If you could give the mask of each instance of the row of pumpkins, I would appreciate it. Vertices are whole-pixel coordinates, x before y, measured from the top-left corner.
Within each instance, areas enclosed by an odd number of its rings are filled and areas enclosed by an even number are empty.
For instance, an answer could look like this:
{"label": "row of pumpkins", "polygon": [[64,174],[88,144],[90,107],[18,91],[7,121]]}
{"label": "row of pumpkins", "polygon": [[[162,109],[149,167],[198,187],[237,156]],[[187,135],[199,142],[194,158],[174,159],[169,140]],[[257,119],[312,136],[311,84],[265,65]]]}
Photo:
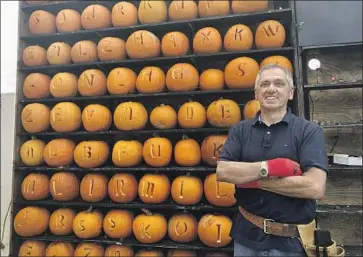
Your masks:
{"label": "row of pumpkins", "polygon": [[155,24],[168,21],[188,20],[206,17],[225,15],[232,13],[243,13],[267,10],[268,6],[268,0],[246,1],[232,1],[218,0],[208,1],[200,0],[197,5],[194,1],[184,1],[186,0],[172,1],[168,9],[166,1],[149,1],[140,1],[138,7],[129,2],[122,1],[114,5],[111,11],[106,7],[100,4],[93,4],[86,7],[81,13],[73,9],[65,9],[61,10],[55,15],[52,13],[42,10],[37,10],[32,13],[29,18],[29,29],[31,34],[43,34],[61,32],[76,32],[82,29],[86,30],[101,29],[113,27],[127,27],[139,24]]}
{"label": "row of pumpkins", "polygon": [[[190,43],[188,37],[183,33],[179,31],[173,31],[165,34],[161,40],[152,32],[145,30],[139,30],[134,32],[128,37],[126,41],[117,37],[106,37],[101,39],[97,44],[90,40],[82,40],[77,42],[72,46],[64,42],[55,42],[50,45],[47,50],[43,47],[36,45],[29,46],[24,49],[23,56],[23,61],[26,66],[53,65],[64,65],[72,63],[83,63],[99,61],[119,61],[124,60],[128,57],[132,59],[141,59],[157,57],[161,55],[170,57],[173,56],[183,56],[190,52]],[[223,40],[219,31],[213,27],[205,27],[198,30],[195,35],[192,41],[192,46],[194,54],[211,54],[220,52],[223,48],[228,52],[250,50],[253,46],[254,40],[257,48],[278,48],[284,45],[286,37],[286,33],[284,27],[279,21],[273,20],[266,20],[258,25],[254,36],[252,30],[247,26],[243,24],[237,24],[230,27],[226,33]]]}
{"label": "row of pumpkins", "polygon": [[118,67],[111,70],[107,75],[102,71],[98,69],[88,69],[82,72],[79,77],[69,72],[64,72],[56,73],[52,78],[45,74],[37,72],[27,75],[23,83],[23,94],[28,99],[37,99],[49,97],[51,95],[56,98],[69,97],[73,97],[78,94],[82,96],[98,96],[107,94],[114,95],[120,95],[131,94],[137,92],[147,94],[160,93],[165,91],[166,89],[171,92],[192,91],[198,89],[204,91],[217,90],[221,90],[226,87],[232,89],[250,88],[254,87],[256,77],[260,69],[266,65],[275,64],[280,66],[292,73],[293,67],[289,59],[284,56],[278,55],[265,57],[259,64],[256,60],[250,57],[239,57],[229,61],[223,70],[215,68],[207,69],[199,73],[196,67],[188,63],[178,63],[171,66],[166,73],[159,67],[155,66],[147,66],[141,69],[138,73],[127,67]]}
{"label": "row of pumpkins", "polygon": [[105,215],[98,210],[92,210],[92,207],[85,211],[76,212],[69,208],[61,208],[56,210],[50,215],[50,211],[42,207],[28,206],[19,210],[15,216],[14,223],[14,229],[17,234],[21,236],[28,237],[41,235],[49,229],[52,234],[59,235],[69,235],[73,232],[78,238],[85,239],[89,239],[101,236],[103,231],[109,238],[122,239],[134,236],[140,243],[151,244],[159,242],[167,236],[172,240],[179,243],[189,243],[199,238],[201,242],[210,247],[222,247],[228,245],[232,240],[229,234],[231,229],[232,221],[228,216],[219,213],[213,214],[208,213],[203,215],[198,221],[193,213],[175,213],[168,219],[162,213],[152,213],[146,209],[142,209],[143,213],[137,215],[128,210],[118,209],[109,210]]}
{"label": "row of pumpkins", "polygon": [[80,181],[73,173],[67,172],[59,172],[52,175],[50,179],[44,174],[31,173],[24,178],[21,187],[21,193],[24,199],[34,201],[46,199],[50,194],[54,200],[61,201],[70,201],[75,200],[79,195],[83,201],[90,202],[99,202],[105,199],[108,195],[113,202],[120,203],[127,203],[135,201],[137,197],[144,203],[151,204],[159,204],[167,201],[170,195],[176,204],[183,205],[194,205],[200,203],[204,194],[208,202],[213,205],[223,207],[231,207],[237,202],[234,196],[235,190],[234,184],[217,181],[216,173],[212,173],[207,175],[204,180],[195,176],[187,175],[181,175],[174,178],[172,183],[170,178],[164,174],[143,174],[138,182],[133,174],[123,173],[116,173],[110,179],[101,173],[87,173]]}

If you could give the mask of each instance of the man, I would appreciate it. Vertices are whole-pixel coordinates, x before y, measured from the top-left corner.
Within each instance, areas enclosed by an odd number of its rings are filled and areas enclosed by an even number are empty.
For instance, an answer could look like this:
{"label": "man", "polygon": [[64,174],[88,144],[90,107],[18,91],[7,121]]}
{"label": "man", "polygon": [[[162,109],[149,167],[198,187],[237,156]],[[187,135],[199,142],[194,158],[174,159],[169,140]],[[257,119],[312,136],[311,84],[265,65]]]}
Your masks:
{"label": "man", "polygon": [[296,230],[296,224],[310,224],[316,216],[315,200],[323,198],[325,191],[328,166],[325,148],[323,129],[316,124],[294,115],[288,105],[288,101],[293,99],[294,89],[292,75],[288,70],[276,65],[269,65],[261,68],[255,82],[255,97],[260,103],[260,110],[254,119],[241,121],[230,129],[229,134],[219,158],[216,172],[218,181],[236,184],[236,197],[239,209],[234,219],[231,231],[231,235],[234,240],[234,256],[306,256]]}

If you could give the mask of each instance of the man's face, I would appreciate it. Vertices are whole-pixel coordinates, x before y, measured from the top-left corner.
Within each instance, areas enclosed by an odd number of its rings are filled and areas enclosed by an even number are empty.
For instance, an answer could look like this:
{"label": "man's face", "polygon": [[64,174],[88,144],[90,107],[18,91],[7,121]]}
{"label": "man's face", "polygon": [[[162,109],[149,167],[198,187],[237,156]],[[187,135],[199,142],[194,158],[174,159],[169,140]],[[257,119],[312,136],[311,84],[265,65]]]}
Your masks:
{"label": "man's face", "polygon": [[255,89],[255,97],[260,103],[261,107],[268,109],[279,109],[286,106],[288,101],[293,99],[293,88],[289,85],[285,74],[283,70],[277,69],[269,69],[271,70],[266,70],[261,74],[260,79]]}

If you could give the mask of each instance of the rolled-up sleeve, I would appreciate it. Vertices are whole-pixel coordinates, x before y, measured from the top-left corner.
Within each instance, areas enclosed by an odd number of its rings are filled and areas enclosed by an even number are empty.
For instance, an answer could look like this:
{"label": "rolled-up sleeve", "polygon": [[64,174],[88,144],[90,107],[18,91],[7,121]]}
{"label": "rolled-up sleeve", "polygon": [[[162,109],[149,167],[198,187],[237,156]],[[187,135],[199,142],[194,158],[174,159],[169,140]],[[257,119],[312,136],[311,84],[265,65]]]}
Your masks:
{"label": "rolled-up sleeve", "polygon": [[229,131],[228,136],[226,142],[225,142],[220,155],[219,158],[220,161],[240,161],[241,155],[242,146],[241,141],[241,124],[235,124]]}

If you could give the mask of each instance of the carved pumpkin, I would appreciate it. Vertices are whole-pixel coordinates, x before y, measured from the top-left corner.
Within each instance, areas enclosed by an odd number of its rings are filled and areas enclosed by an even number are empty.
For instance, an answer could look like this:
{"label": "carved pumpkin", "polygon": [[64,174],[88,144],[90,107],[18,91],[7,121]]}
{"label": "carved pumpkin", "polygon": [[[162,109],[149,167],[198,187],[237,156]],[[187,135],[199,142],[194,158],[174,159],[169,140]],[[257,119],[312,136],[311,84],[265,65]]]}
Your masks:
{"label": "carved pumpkin", "polygon": [[104,256],[104,247],[101,245],[97,243],[89,243],[85,242],[87,243],[79,243],[76,248],[74,253],[74,257],[86,257],[84,256],[91,257],[95,257]]}
{"label": "carved pumpkin", "polygon": [[202,199],[203,191],[203,184],[201,180],[197,177],[191,176],[178,176],[173,180],[171,188],[171,193],[173,200],[177,203],[181,205],[193,205],[198,203]]}
{"label": "carved pumpkin", "polygon": [[128,37],[128,38],[126,42],[126,49],[128,56],[132,59],[140,59],[156,57],[160,55],[161,48],[160,45],[160,41],[158,37],[156,35],[149,31],[145,30],[139,30],[134,32]]}
{"label": "carved pumpkin", "polygon": [[131,212],[127,210],[110,210],[105,216],[103,222],[103,229],[106,235],[111,238],[124,239],[128,237],[132,234],[132,224],[134,216],[133,216],[132,212]]}
{"label": "carved pumpkin", "polygon": [[81,109],[75,104],[71,102],[63,102],[56,104],[52,109],[50,113],[50,124],[54,131],[59,132],[70,132],[75,131],[79,129],[81,125]]}
{"label": "carved pumpkin", "polygon": [[126,56],[125,41],[119,38],[115,37],[104,37],[98,42],[97,49],[98,56],[99,60],[104,61],[118,61],[126,59]]}
{"label": "carved pumpkin", "polygon": [[38,236],[45,232],[48,228],[49,222],[49,217],[50,215],[48,210],[44,208],[31,206],[20,209],[19,211],[15,216],[14,220],[14,224],[13,224],[15,232],[20,236],[26,237],[31,236]]}
{"label": "carved pumpkin", "polygon": [[103,141],[81,141],[76,147],[74,151],[74,160],[78,166],[85,168],[93,168],[98,167],[104,164],[107,160],[109,156],[110,149],[107,143]]}
{"label": "carved pumpkin", "polygon": [[56,26],[58,31],[61,32],[75,32],[81,30],[81,16],[79,12],[73,9],[64,9],[59,12],[58,13],[56,17]]}
{"label": "carved pumpkin", "polygon": [[136,197],[138,193],[138,182],[135,177],[135,176],[131,174],[122,173],[118,173],[114,175],[113,175],[110,180],[108,186],[108,194],[111,200],[117,203],[127,203],[133,201]]}
{"label": "carved pumpkin", "polygon": [[88,69],[90,70],[86,70],[79,76],[78,83],[78,90],[81,96],[96,96],[105,95],[107,91],[107,79],[105,75],[101,70],[95,69]]}
{"label": "carved pumpkin", "polygon": [[159,1],[141,0],[139,4],[138,11],[138,18],[141,24],[155,24],[159,23],[164,22],[167,20],[168,13],[167,6],[165,2],[166,1]]}
{"label": "carved pumpkin", "polygon": [[150,122],[155,128],[160,129],[168,129],[175,128],[177,124],[177,114],[175,110],[169,105],[167,105],[161,104],[161,105],[154,108],[150,114]]}
{"label": "carved pumpkin", "polygon": [[217,53],[221,50],[222,46],[222,40],[221,35],[218,30],[212,27],[206,27],[199,30],[198,30],[193,39],[193,45],[194,53],[199,54],[208,54]]}
{"label": "carved pumpkin", "polygon": [[237,123],[241,120],[241,112],[240,108],[236,102],[232,100],[228,99],[221,99],[219,100],[214,101],[208,106],[207,111],[207,119],[210,124],[215,127],[230,127]]}
{"label": "carved pumpkin", "polygon": [[252,48],[253,44],[253,40],[254,38],[252,30],[247,26],[243,24],[236,24],[229,28],[224,37],[224,42],[223,42],[225,50],[230,52],[237,51],[244,51],[249,50]]}
{"label": "carved pumpkin", "polygon": [[71,73],[65,72],[60,72],[62,73],[57,73],[52,79],[50,83],[50,92],[52,96],[56,98],[67,97],[72,97],[77,95],[78,89],[78,80],[77,76]]}
{"label": "carved pumpkin", "polygon": [[227,139],[227,135],[211,135],[206,137],[203,141],[201,145],[201,153],[203,162],[211,166],[216,167],[217,163],[217,161],[222,150],[224,144]]}
{"label": "carved pumpkin", "polygon": [[133,247],[128,246],[114,245],[108,245],[106,248],[104,257],[115,257],[119,256],[126,257],[134,257],[134,252],[132,248]]}
{"label": "carved pumpkin", "polygon": [[114,116],[113,118],[115,126],[120,130],[130,131],[133,130],[139,130],[143,129],[146,125],[148,120],[148,114],[146,109],[141,103],[129,101],[130,102],[124,102],[119,104],[116,108],[114,112]]}
{"label": "carved pumpkin", "polygon": [[169,219],[168,224],[168,235],[170,238],[172,240],[179,243],[188,243],[194,241],[197,237],[197,228],[198,224],[197,220],[193,214],[187,213],[180,213],[175,214]]}
{"label": "carved pumpkin", "polygon": [[222,247],[228,245],[232,240],[229,234],[232,226],[232,220],[227,216],[220,214],[205,214],[200,220],[198,224],[198,235],[200,240],[206,245],[210,247],[215,247],[213,248]]}
{"label": "carved pumpkin", "polygon": [[120,140],[115,143],[115,144],[113,148],[112,155],[112,160],[114,164],[115,165],[119,167],[130,167],[138,165],[142,160],[142,149],[143,145],[138,141],[134,140],[125,141],[127,140]]}
{"label": "carved pumpkin", "polygon": [[46,257],[58,257],[56,256],[63,257],[73,257],[74,252],[74,248],[72,244],[68,242],[61,242],[57,241],[59,242],[50,242],[46,249],[45,254]]}
{"label": "carved pumpkin", "polygon": [[47,65],[48,63],[47,58],[47,54],[46,49],[38,45],[27,46],[23,51],[23,55],[22,58],[24,65],[30,67]]}
{"label": "carved pumpkin", "polygon": [[201,152],[199,143],[195,140],[190,138],[186,138],[177,142],[174,148],[174,158],[176,163],[181,166],[195,166],[199,164],[201,160]]}
{"label": "carved pumpkin", "polygon": [[233,13],[237,14],[238,13],[244,13],[261,11],[266,10],[268,6],[268,0],[257,0],[253,1],[247,0],[241,0],[237,1],[232,1],[231,8]]}
{"label": "carved pumpkin", "polygon": [[37,10],[33,12],[32,12],[29,18],[29,29],[32,34],[40,35],[41,34],[55,33],[56,31],[56,20],[55,16],[51,13],[43,10]]}
{"label": "carved pumpkin", "polygon": [[286,32],[284,27],[279,21],[275,20],[267,20],[262,22],[257,26],[255,34],[255,43],[257,48],[259,49],[274,48],[278,48],[283,46],[285,42],[286,38]]}
{"label": "carved pumpkin", "polygon": [[99,236],[101,234],[102,230],[103,214],[96,210],[86,210],[88,211],[83,211],[78,213],[73,220],[73,231],[77,237],[84,239],[87,239]]}
{"label": "carved pumpkin", "polygon": [[185,103],[179,108],[178,113],[178,122],[180,127],[183,128],[202,128],[205,124],[207,119],[206,114],[206,110],[203,105],[198,102],[194,101],[190,101]]}
{"label": "carved pumpkin", "polygon": [[72,141],[68,139],[64,139],[60,138],[61,139],[54,139],[47,143],[44,149],[43,156],[45,162],[50,166],[56,167],[70,165],[73,161],[73,154],[75,147],[75,143]]}
{"label": "carved pumpkin", "polygon": [[152,213],[146,210],[146,214],[141,214],[137,215],[133,221],[133,233],[138,241],[142,243],[155,243],[161,240],[166,236],[167,232],[167,222],[166,218],[162,215],[158,213]]}
{"label": "carved pumpkin", "polygon": [[50,180],[49,189],[50,187],[50,192],[53,198],[58,201],[70,201],[78,197],[79,193],[79,180],[73,173],[67,172],[58,172],[53,175]]}
{"label": "carved pumpkin", "polygon": [[243,111],[243,115],[245,119],[251,119],[255,118],[257,114],[260,109],[260,103],[259,101],[254,99],[247,102],[245,106]]}
{"label": "carved pumpkin", "polygon": [[111,70],[107,78],[107,88],[108,92],[112,95],[133,93],[135,91],[137,74],[132,70],[130,68],[120,67],[119,68],[115,68]]}
{"label": "carved pumpkin", "polygon": [[55,42],[50,45],[47,50],[47,59],[49,64],[54,65],[63,65],[71,63],[71,46],[68,44],[64,42]]}
{"label": "carved pumpkin", "polygon": [[229,1],[219,0],[212,0],[214,1],[206,0],[200,0],[198,3],[198,12],[200,17],[208,17],[215,16],[228,15],[229,13],[230,6]]}
{"label": "carved pumpkin", "polygon": [[213,90],[222,90],[224,87],[224,73],[222,70],[216,69],[207,69],[201,73],[200,78],[199,85],[201,90],[206,90],[204,91]]}
{"label": "carved pumpkin", "polygon": [[165,201],[168,197],[170,194],[170,182],[169,178],[165,175],[157,174],[146,174],[139,180],[138,189],[138,194],[140,199],[145,203],[161,203]]}
{"label": "carved pumpkin", "polygon": [[111,16],[112,23],[114,27],[126,27],[136,25],[138,22],[138,16],[137,12],[138,12],[137,8],[131,3],[124,1],[115,4],[112,9]]}
{"label": "carved pumpkin", "polygon": [[20,158],[23,163],[28,166],[38,166],[44,163],[43,154],[45,146],[45,144],[42,140],[36,139],[31,139],[22,144],[20,148]]}
{"label": "carved pumpkin", "polygon": [[21,193],[24,199],[29,200],[40,200],[44,199],[48,197],[50,192],[49,189],[49,179],[47,175],[43,174],[30,173],[30,174],[26,176],[22,182],[21,189]]}
{"label": "carved pumpkin", "polygon": [[81,15],[81,21],[82,27],[86,30],[90,30],[107,28],[111,26],[112,22],[111,21],[111,13],[109,9],[102,5],[98,4],[94,4],[87,6],[83,11]]}
{"label": "carved pumpkin", "polygon": [[154,66],[147,66],[149,67],[144,67],[139,73],[136,80],[136,87],[139,93],[159,93],[164,91],[165,85],[165,74],[163,70],[158,67]]}
{"label": "carved pumpkin", "polygon": [[170,21],[184,20],[188,20],[195,19],[198,17],[198,9],[197,4],[193,1],[177,0],[173,0],[169,6],[168,12],[169,16]]}
{"label": "carved pumpkin", "polygon": [[50,94],[50,84],[51,78],[47,75],[40,73],[30,73],[25,79],[23,85],[23,93],[26,99],[39,99],[48,97]]}
{"label": "carved pumpkin", "polygon": [[108,183],[108,179],[105,175],[101,174],[93,173],[87,173],[82,179],[80,186],[80,193],[81,197],[84,201],[91,202],[98,202],[104,199],[107,195]]}
{"label": "carved pumpkin", "polygon": [[185,55],[188,53],[189,49],[189,40],[187,36],[183,33],[178,31],[172,31],[174,32],[169,32],[164,35],[161,42],[161,50],[164,56],[180,56]]}
{"label": "carved pumpkin", "polygon": [[169,91],[191,91],[196,89],[199,83],[199,75],[197,69],[192,65],[188,63],[178,63],[174,65],[167,71],[166,78],[166,85]]}
{"label": "carved pumpkin", "polygon": [[196,257],[198,256],[196,251],[187,250],[175,249],[169,249],[167,253],[167,257]]}
{"label": "carved pumpkin", "polygon": [[138,251],[135,255],[135,257],[163,257],[165,256],[162,250],[154,249],[146,250],[148,249],[142,249]]}
{"label": "carved pumpkin", "polygon": [[91,132],[101,131],[105,131],[109,129],[112,124],[112,114],[109,108],[99,104],[90,104],[85,107],[82,112],[82,123],[85,130]]}
{"label": "carved pumpkin", "polygon": [[169,139],[161,137],[154,137],[146,140],[144,143],[142,152],[144,161],[149,165],[155,167],[160,167],[167,166],[171,160],[172,156],[172,145]]}
{"label": "carved pumpkin", "polygon": [[34,133],[46,131],[48,129],[50,122],[49,123],[50,108],[47,106],[43,104],[37,103],[30,103],[32,104],[27,104],[23,109],[21,113],[21,120],[24,130],[30,133]]}
{"label": "carved pumpkin", "polygon": [[253,59],[249,57],[239,57],[232,60],[226,65],[224,73],[225,75],[225,81],[228,88],[234,89],[249,88],[254,88],[255,80],[259,71],[259,64]]}
{"label": "carved pumpkin", "polygon": [[206,198],[210,204],[217,206],[226,207],[230,207],[234,205],[235,205],[236,201],[235,196],[234,198],[235,192],[235,185],[230,183],[223,182],[217,181],[217,177],[215,172],[211,174],[207,175],[204,181],[204,193]]}
{"label": "carved pumpkin", "polygon": [[43,256],[45,255],[46,244],[42,241],[26,240],[19,246],[18,256],[30,256],[34,257]]}
{"label": "carved pumpkin", "polygon": [[56,210],[51,214],[49,222],[49,228],[52,234],[57,235],[68,235],[72,232],[72,228],[73,220],[76,215],[75,211],[69,208],[61,208]]}
{"label": "carved pumpkin", "polygon": [[72,47],[71,50],[71,56],[73,63],[81,63],[94,62],[98,60],[97,50],[97,46],[93,41],[89,40],[84,40],[76,42]]}
{"label": "carved pumpkin", "polygon": [[260,64],[260,69],[264,66],[270,64],[275,64],[280,66],[286,69],[292,73],[293,72],[293,68],[292,64],[289,59],[284,56],[276,55],[272,56],[270,56],[263,59]]}

